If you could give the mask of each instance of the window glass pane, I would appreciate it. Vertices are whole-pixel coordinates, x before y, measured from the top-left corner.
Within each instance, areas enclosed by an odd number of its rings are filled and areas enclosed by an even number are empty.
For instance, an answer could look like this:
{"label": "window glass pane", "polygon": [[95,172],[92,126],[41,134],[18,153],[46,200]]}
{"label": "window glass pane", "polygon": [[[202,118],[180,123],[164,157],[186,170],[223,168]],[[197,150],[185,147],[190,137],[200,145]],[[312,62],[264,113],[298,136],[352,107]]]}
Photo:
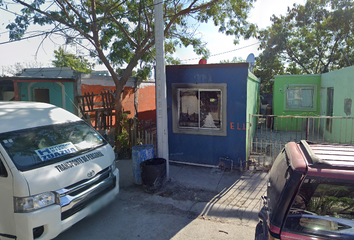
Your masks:
{"label": "window glass pane", "polygon": [[182,127],[199,127],[198,124],[199,119],[198,108],[198,91],[194,90],[195,91],[190,91],[180,90],[179,93],[180,100],[179,105],[179,126]]}
{"label": "window glass pane", "polygon": [[306,179],[294,201],[284,226],[285,231],[294,232],[305,234],[314,234],[320,236],[338,236],[342,239],[354,239],[354,184],[351,182],[337,181],[320,178],[314,179]]}
{"label": "window glass pane", "polygon": [[220,128],[221,126],[221,92],[219,91],[200,91],[200,127],[205,128]]}
{"label": "window glass pane", "polygon": [[269,204],[269,214],[271,218],[273,214],[273,209],[275,209],[278,204],[279,198],[280,198],[285,185],[287,181],[290,176],[290,174],[285,175],[288,177],[284,178],[284,172],[287,172],[288,166],[287,161],[287,157],[285,151],[283,150],[281,154],[278,155],[270,171],[269,176],[269,183],[268,192],[267,196]]}
{"label": "window glass pane", "polygon": [[301,107],[305,107],[312,108],[313,106],[313,89],[302,89],[301,92],[302,98],[301,103]]}
{"label": "window glass pane", "polygon": [[172,89],[174,97],[172,99],[172,129],[174,133],[220,136],[227,136],[226,125],[226,108],[227,104],[226,97],[227,95],[226,84],[172,84]]}
{"label": "window glass pane", "polygon": [[314,88],[304,87],[299,87],[297,88],[288,88],[287,91],[287,107],[290,108],[313,108],[313,102]]}
{"label": "window glass pane", "polygon": [[301,93],[300,89],[291,89],[289,88],[287,92],[288,92],[287,97],[287,106],[290,108],[298,108],[300,107],[301,99]]}

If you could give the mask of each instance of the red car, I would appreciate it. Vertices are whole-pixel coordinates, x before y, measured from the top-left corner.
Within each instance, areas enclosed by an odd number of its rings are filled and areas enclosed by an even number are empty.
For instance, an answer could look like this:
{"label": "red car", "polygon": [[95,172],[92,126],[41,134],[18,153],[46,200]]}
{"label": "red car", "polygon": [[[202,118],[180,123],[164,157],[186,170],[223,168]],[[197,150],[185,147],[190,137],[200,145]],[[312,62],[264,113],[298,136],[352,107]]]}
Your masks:
{"label": "red car", "polygon": [[280,239],[284,240],[305,239],[313,240],[322,239],[354,239],[354,146],[350,145],[328,144],[317,144],[304,141],[298,143],[292,142],[288,143],[276,159],[269,174],[269,179],[267,192],[267,196],[263,197],[263,206],[259,214],[259,222],[256,228],[255,239],[257,240]]}

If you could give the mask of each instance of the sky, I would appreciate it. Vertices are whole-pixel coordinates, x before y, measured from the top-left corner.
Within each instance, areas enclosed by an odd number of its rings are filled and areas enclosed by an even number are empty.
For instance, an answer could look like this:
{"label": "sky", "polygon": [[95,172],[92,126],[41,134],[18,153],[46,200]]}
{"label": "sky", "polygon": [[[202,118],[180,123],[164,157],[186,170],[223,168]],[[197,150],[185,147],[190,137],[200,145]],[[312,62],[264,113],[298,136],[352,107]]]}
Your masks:
{"label": "sky", "polygon": [[[49,67],[54,57],[54,51],[64,44],[63,39],[58,36],[44,39],[43,36],[15,42],[8,43],[9,39],[8,31],[6,27],[16,16],[12,13],[8,12],[2,8],[0,12],[0,76],[4,67],[12,66],[16,63],[32,63],[39,62],[44,67]],[[206,61],[209,63],[218,63],[223,60],[231,60],[235,57],[244,59],[244,61],[251,52],[257,57],[260,52],[258,49],[258,41],[255,39],[243,40],[237,45],[233,44],[234,37],[225,35],[218,32],[218,28],[211,23],[199,25],[198,30],[202,36],[203,41],[207,43],[207,47],[210,51],[210,58]],[[274,14],[275,16],[285,15],[288,7],[295,3],[300,4],[304,4],[306,0],[257,0],[249,16],[249,21],[258,25],[259,29],[263,29],[271,25],[270,17]],[[200,56],[196,55],[191,47],[178,49],[174,56],[180,59],[183,64],[198,64]],[[14,4],[8,6],[8,10],[14,12],[20,8]],[[105,70],[105,66],[96,64],[95,70]],[[80,47],[76,51],[81,52]]]}

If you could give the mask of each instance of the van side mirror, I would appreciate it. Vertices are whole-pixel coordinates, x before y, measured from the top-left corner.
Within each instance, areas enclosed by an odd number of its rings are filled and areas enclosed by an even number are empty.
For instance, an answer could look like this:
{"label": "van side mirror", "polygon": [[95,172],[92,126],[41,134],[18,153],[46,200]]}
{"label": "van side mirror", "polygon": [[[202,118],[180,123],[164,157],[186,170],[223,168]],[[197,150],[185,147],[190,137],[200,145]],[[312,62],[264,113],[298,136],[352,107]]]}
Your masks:
{"label": "van side mirror", "polygon": [[8,175],[5,167],[2,161],[0,159],[0,177],[7,177]]}

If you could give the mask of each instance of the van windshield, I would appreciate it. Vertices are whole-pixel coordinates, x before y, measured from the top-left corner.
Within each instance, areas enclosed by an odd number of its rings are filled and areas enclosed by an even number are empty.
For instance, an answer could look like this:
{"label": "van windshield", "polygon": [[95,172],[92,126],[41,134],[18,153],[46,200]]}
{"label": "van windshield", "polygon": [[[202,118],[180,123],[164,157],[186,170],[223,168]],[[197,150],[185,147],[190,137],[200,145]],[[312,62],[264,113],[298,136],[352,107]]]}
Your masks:
{"label": "van windshield", "polygon": [[83,121],[82,121],[38,127],[36,128],[26,129],[10,132],[0,134],[0,140],[1,144],[5,149],[18,169],[21,171],[29,170],[51,164],[57,162],[65,160],[79,154],[89,151],[106,143],[106,141],[91,127]]}

